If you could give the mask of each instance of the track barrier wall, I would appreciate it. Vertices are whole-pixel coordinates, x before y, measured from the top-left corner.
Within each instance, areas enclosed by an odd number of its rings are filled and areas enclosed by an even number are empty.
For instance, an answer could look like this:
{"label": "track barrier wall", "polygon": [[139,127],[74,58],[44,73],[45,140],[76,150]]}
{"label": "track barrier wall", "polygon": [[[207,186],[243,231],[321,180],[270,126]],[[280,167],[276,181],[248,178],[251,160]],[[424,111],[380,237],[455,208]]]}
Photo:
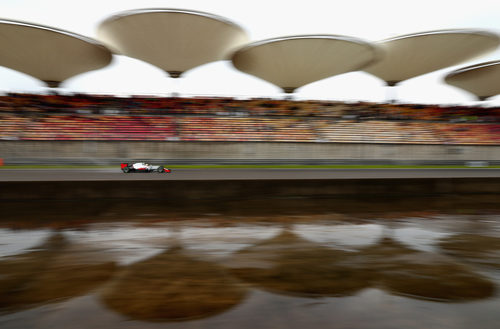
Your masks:
{"label": "track barrier wall", "polygon": [[221,218],[232,221],[243,221],[247,218],[251,219],[288,221],[298,216],[304,220],[315,219],[314,215],[319,215],[326,220],[335,220],[339,214],[352,215],[363,214],[363,218],[383,218],[395,213],[395,219],[404,216],[418,216],[423,213],[470,214],[474,216],[500,212],[500,178],[453,178],[449,179],[378,179],[288,180],[156,181],[45,181],[36,182],[30,181],[0,182],[0,225],[11,227],[45,227],[49,222],[56,227],[72,223],[83,224],[98,221],[119,221],[130,220],[138,222],[154,220],[173,220],[211,218]]}
{"label": "track barrier wall", "polygon": [[200,201],[207,202],[220,202],[228,200],[276,199],[305,198],[364,197],[397,197],[488,194],[493,195],[500,194],[500,178],[443,178],[409,179],[365,179],[275,180],[225,180],[153,181],[149,180],[139,181],[50,181],[34,182],[30,181],[6,182],[0,182],[0,201],[47,200],[95,200],[106,199],[139,201],[143,200],[161,200],[164,204],[191,203]]}
{"label": "track barrier wall", "polygon": [[4,164],[113,164],[125,161],[142,160],[152,161],[160,160],[175,164],[228,164],[263,163],[278,164],[282,163],[305,164],[377,163],[425,164],[464,164],[471,161],[481,161],[491,164],[500,164],[500,145],[447,145],[344,143],[228,142],[168,142],[114,141],[0,141],[0,158],[4,159]]}

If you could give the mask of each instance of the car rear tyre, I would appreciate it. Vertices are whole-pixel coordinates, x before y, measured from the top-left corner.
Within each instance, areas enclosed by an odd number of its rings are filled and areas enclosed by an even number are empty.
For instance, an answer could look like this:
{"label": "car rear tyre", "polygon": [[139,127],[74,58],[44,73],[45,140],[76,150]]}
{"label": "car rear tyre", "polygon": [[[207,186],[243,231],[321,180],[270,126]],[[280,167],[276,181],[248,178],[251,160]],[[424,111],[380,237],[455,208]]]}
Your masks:
{"label": "car rear tyre", "polygon": [[128,167],[124,167],[123,170],[124,173],[129,173],[130,172],[130,168]]}
{"label": "car rear tyre", "polygon": [[163,173],[164,172],[164,168],[165,167],[161,166],[157,168],[157,172],[159,173]]}

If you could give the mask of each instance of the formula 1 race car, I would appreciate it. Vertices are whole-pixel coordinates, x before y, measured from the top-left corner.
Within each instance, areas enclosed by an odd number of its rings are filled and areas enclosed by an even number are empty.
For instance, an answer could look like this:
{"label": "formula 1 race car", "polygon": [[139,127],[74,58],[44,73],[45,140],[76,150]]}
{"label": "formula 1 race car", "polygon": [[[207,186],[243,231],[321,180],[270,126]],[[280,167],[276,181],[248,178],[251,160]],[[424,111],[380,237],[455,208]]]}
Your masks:
{"label": "formula 1 race car", "polygon": [[141,162],[140,162],[129,165],[128,163],[121,163],[121,169],[124,173],[139,172],[149,172],[166,173],[170,173],[171,169],[164,168],[163,166],[157,166]]}

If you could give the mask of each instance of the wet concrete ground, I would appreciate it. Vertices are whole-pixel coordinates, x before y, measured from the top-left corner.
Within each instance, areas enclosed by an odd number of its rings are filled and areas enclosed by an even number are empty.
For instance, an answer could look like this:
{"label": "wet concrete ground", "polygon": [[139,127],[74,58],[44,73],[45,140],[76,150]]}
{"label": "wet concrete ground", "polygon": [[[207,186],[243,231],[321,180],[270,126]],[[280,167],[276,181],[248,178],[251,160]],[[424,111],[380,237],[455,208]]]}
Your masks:
{"label": "wet concrete ground", "polygon": [[118,168],[111,169],[0,169],[0,181],[78,181],[101,180],[111,181],[120,180],[226,180],[257,179],[261,180],[280,179],[366,179],[389,178],[442,178],[489,177],[496,178],[500,177],[500,169],[492,168],[446,169],[268,169],[264,168],[258,169],[174,169],[170,174],[148,173],[133,173],[125,174]]}
{"label": "wet concrete ground", "polygon": [[118,219],[108,214],[113,207],[92,214],[83,212],[69,221],[59,218],[36,221],[17,220],[12,212],[0,222],[0,328],[367,328],[499,328],[500,317],[500,210],[470,207],[422,207],[426,203],[415,200],[414,208],[409,201],[393,212],[369,203],[348,204],[338,210],[326,207],[323,211],[279,212],[243,214],[198,212],[189,216],[167,215],[153,209],[148,213],[144,208]]}

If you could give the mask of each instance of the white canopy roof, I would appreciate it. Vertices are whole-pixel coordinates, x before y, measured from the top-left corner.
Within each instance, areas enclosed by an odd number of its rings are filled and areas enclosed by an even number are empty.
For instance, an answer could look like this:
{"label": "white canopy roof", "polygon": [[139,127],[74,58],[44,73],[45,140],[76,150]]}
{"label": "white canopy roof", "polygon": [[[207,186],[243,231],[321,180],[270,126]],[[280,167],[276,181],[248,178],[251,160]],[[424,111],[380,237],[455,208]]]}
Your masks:
{"label": "white canopy roof", "polygon": [[481,63],[459,69],[448,74],[445,78],[446,83],[467,91],[475,95],[478,99],[483,100],[496,95],[500,94],[500,60],[494,61]]}
{"label": "white canopy roof", "polygon": [[419,33],[401,36],[379,42],[378,45],[383,48],[385,55],[381,60],[363,70],[384,80],[388,85],[394,85],[402,81],[427,73],[462,63],[495,50],[500,43],[500,39],[496,34],[484,31],[474,30],[444,30]]}
{"label": "white canopy roof", "polygon": [[367,42],[350,37],[330,35],[304,35],[300,36],[291,36],[260,41],[248,45],[236,51],[232,57],[232,63],[237,69],[265,80],[278,86],[286,92],[292,92],[296,89],[309,83],[340,74],[360,69],[378,58],[379,54],[376,47]]}
{"label": "white canopy roof", "polygon": [[63,81],[78,74],[107,66],[111,62],[112,54],[108,49],[93,39],[65,31],[45,26],[22,22],[5,20],[0,20],[0,65],[32,76],[45,82],[51,87],[55,87]]}
{"label": "white canopy roof", "polygon": [[178,77],[184,72],[197,66],[211,62],[226,59],[229,52],[247,42],[247,34],[242,28],[222,17],[202,12],[177,9],[141,9],[129,11],[113,16],[101,23],[98,29],[98,38],[117,53],[145,61],[166,71],[173,77]]}

